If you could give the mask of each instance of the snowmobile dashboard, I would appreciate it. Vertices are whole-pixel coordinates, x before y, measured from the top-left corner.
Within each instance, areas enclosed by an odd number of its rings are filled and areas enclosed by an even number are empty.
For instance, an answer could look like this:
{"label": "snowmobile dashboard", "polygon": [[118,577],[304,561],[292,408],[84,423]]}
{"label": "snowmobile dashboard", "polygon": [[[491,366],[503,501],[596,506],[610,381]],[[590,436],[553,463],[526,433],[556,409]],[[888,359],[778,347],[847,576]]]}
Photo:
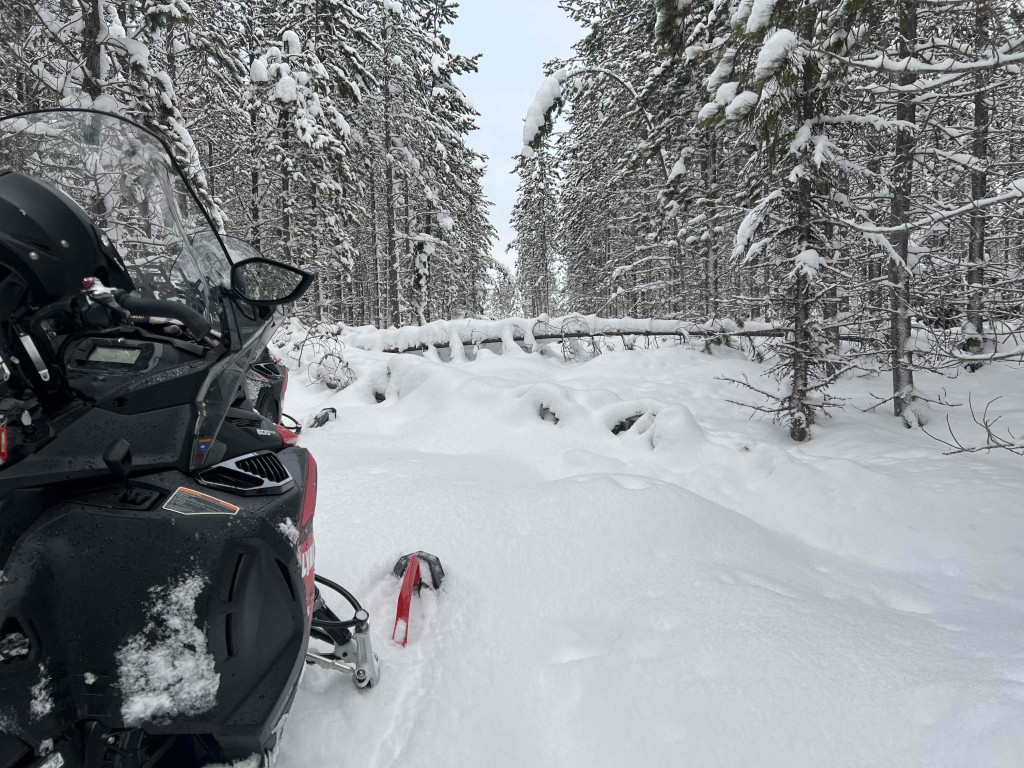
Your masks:
{"label": "snowmobile dashboard", "polygon": [[[157,384],[177,380],[209,365],[206,348],[199,344],[136,327],[119,329],[74,340],[62,357],[68,384],[88,402],[101,403],[113,397],[124,397],[132,393],[139,393]],[[195,398],[194,385],[181,385],[172,393],[164,393],[171,403],[190,401]]]}
{"label": "snowmobile dashboard", "polygon": [[68,363],[70,369],[78,369],[92,371],[106,371],[123,373],[148,371],[157,365],[161,357],[161,351],[158,345],[152,342],[129,341],[125,339],[90,338],[83,341],[75,348]]}

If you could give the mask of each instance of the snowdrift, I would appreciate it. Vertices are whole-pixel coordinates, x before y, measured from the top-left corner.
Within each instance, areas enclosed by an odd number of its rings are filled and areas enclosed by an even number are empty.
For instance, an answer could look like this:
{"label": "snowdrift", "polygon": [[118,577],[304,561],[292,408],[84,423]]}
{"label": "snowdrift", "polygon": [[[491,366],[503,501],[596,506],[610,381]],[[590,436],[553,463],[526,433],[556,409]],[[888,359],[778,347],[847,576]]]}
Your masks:
{"label": "snowdrift", "polygon": [[[301,419],[329,403],[339,418],[301,437],[321,464],[316,533],[320,566],[368,598],[382,664],[381,686],[361,695],[328,673],[308,669],[285,734],[281,766],[310,766],[781,766],[1020,766],[1024,759],[1024,532],[1021,459],[1007,454],[943,456],[941,444],[883,414],[858,412],[883,381],[845,380],[836,389],[852,403],[806,445],[791,444],[774,426],[729,403],[738,393],[720,378],[756,377],[762,369],[727,348],[713,357],[681,346],[613,352],[577,366],[546,356],[480,353],[471,365],[345,347],[356,382],[339,393],[307,381],[315,357],[292,328],[279,352],[296,367],[288,409]],[[448,574],[444,590],[415,604],[408,649],[388,643],[398,584],[387,572],[398,556],[419,547],[440,555]],[[944,386],[953,401],[1020,389],[1017,369],[991,367],[956,380],[922,380],[923,388]],[[1023,412],[1024,395],[998,401],[1008,419]],[[953,427],[967,432],[971,419],[954,408]]]}

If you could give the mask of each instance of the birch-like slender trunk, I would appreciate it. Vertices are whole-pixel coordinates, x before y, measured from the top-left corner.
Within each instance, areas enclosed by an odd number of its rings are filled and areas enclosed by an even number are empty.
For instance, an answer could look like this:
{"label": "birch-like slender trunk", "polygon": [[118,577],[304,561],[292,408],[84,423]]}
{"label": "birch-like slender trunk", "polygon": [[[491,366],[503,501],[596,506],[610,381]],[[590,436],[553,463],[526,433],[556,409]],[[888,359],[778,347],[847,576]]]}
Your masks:
{"label": "birch-like slender trunk", "polygon": [[[896,258],[889,257],[888,266],[890,309],[889,339],[892,350],[892,369],[894,414],[911,424],[907,411],[914,398],[914,384],[910,344],[911,324],[912,276],[910,270],[910,233],[904,230],[896,238]],[[915,135],[909,128],[901,128],[896,131],[891,216],[896,225],[908,223],[910,216],[910,202],[913,189],[913,172]],[[902,0],[900,6],[900,57],[913,57],[917,31],[917,0]],[[903,124],[916,124],[916,97],[908,91],[899,91],[896,98],[896,118]],[[898,85],[909,86],[918,78],[916,73],[905,71],[898,76]]]}

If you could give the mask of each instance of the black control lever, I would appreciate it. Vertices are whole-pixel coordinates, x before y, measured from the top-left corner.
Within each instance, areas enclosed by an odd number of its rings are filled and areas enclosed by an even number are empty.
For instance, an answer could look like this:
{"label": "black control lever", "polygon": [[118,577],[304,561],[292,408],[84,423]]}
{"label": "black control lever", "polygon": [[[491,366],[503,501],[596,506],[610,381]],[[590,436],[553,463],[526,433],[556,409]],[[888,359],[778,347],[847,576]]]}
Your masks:
{"label": "black control lever", "polygon": [[123,485],[123,491],[118,499],[119,503],[132,508],[147,508],[158,495],[155,491],[146,488],[132,487],[128,481],[132,468],[131,444],[121,437],[109,444],[103,455],[104,463],[110,471]]}
{"label": "black control lever", "polygon": [[103,456],[103,461],[112,474],[119,479],[122,483],[126,483],[131,472],[132,466],[131,445],[127,440],[120,438],[108,445]]}

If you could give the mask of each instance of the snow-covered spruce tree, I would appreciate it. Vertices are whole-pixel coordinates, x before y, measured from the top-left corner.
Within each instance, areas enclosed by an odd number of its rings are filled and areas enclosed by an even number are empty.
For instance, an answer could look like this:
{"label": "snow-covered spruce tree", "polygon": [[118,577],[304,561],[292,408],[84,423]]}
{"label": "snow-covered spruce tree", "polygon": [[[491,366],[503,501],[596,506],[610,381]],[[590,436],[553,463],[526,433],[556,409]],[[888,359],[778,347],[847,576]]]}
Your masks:
{"label": "snow-covered spruce tree", "polygon": [[419,86],[426,98],[421,131],[409,136],[407,142],[425,169],[420,184],[423,200],[415,214],[407,219],[407,234],[413,241],[413,271],[412,314],[421,321],[430,320],[432,305],[436,304],[443,316],[478,314],[482,309],[486,261],[493,229],[486,219],[487,204],[484,200],[482,182],[485,158],[471,150],[466,143],[467,134],[476,129],[477,111],[452,78],[477,71],[478,56],[467,57],[450,51],[451,42],[443,30],[455,22],[457,4],[449,0],[415,0],[406,6],[425,31],[424,38],[429,56],[426,66],[421,66]]}
{"label": "snow-covered spruce tree", "polygon": [[[357,269],[370,297],[366,303],[382,309],[384,323],[423,322],[433,316],[450,317],[481,312],[492,232],[482,186],[485,159],[467,147],[466,135],[475,128],[476,110],[452,80],[456,75],[475,71],[477,58],[454,54],[443,29],[455,20],[454,3],[444,0],[418,0],[404,3],[390,2],[369,11],[371,28],[380,30],[380,50],[368,55],[368,67],[381,89],[367,98],[353,120],[361,150],[368,237],[362,239]],[[365,282],[372,273],[381,278],[370,286]]]}
{"label": "snow-covered spruce tree", "polygon": [[[167,138],[177,161],[220,229],[225,227],[223,212],[214,197],[202,159],[200,146],[183,112],[191,105],[198,113],[200,101],[208,100],[219,103],[237,96],[242,71],[216,24],[201,23],[190,4],[181,0],[144,0],[139,17],[128,22],[134,32],[135,46],[128,43],[129,35],[110,46],[123,46],[131,64],[129,79],[137,78],[147,88],[146,92],[135,94],[131,102],[124,105],[123,112]],[[127,22],[134,4],[126,4],[124,11]]]}
{"label": "snow-covered spruce tree", "polygon": [[[1005,25],[992,23],[1001,6],[1000,20],[1009,18],[1001,1],[922,3],[912,0],[895,0],[881,7],[882,16],[855,55],[836,59],[852,68],[857,86],[870,97],[869,123],[892,127],[892,141],[881,140],[861,161],[879,174],[879,198],[888,198],[888,206],[858,211],[862,221],[854,225],[879,247],[888,265],[889,322],[888,339],[893,380],[894,410],[910,427],[922,421],[913,376],[916,365],[913,318],[947,325],[959,306],[968,347],[979,348],[984,325],[980,315],[984,286],[986,211],[1022,195],[1016,184],[989,194],[988,143],[994,94],[1019,84],[1022,37],[1007,34]],[[987,31],[999,27],[1005,30],[998,41]],[[982,328],[967,319],[972,312]]]}
{"label": "snow-covered spruce tree", "polygon": [[569,129],[556,147],[562,175],[563,230],[561,244],[564,253],[567,295],[576,309],[638,315],[669,314],[678,308],[680,248],[670,238],[663,238],[658,194],[670,173],[664,146],[655,143],[656,119],[639,87],[659,64],[652,46],[654,27],[649,7],[624,0],[574,0],[561,3],[561,7],[587,30],[576,47],[562,84]]}
{"label": "snow-covered spruce tree", "polygon": [[629,225],[624,216],[624,196],[610,189],[610,178],[617,166],[617,160],[604,151],[608,147],[607,136],[593,120],[597,109],[592,100],[580,99],[567,114],[567,121],[572,128],[559,140],[556,158],[561,167],[563,176],[559,230],[565,265],[565,290],[567,307],[586,313],[617,313],[621,312],[613,284],[613,272],[617,254],[624,250],[631,252],[634,246]]}
{"label": "snow-covered spruce tree", "polygon": [[11,8],[0,15],[0,61],[6,62],[0,69],[0,115],[52,106],[55,101],[55,91],[45,83],[35,70],[37,65],[51,57],[53,50],[49,37],[33,5],[19,0]]}
{"label": "snow-covered spruce tree", "polygon": [[858,41],[854,31],[871,22],[871,7],[856,3],[827,4],[813,0],[777,4],[774,0],[743,0],[734,6],[722,0],[699,6],[703,15],[690,12],[689,5],[666,2],[661,8],[660,28],[682,41],[691,36],[686,30],[676,33],[680,25],[709,25],[729,12],[729,30],[690,56],[713,55],[716,65],[707,83],[714,98],[700,110],[698,119],[703,126],[728,125],[737,129],[758,152],[750,173],[770,172],[774,187],[751,209],[737,234],[733,257],[742,261],[759,252],[767,252],[781,269],[784,284],[780,296],[788,329],[777,372],[788,380],[771,411],[784,420],[794,441],[808,440],[817,415],[827,403],[826,388],[842,371],[822,323],[821,299],[834,281],[830,271],[837,233],[846,213],[835,194],[840,174],[849,172],[842,162],[842,151],[833,137],[837,126],[858,120],[856,115],[847,113],[841,96],[848,77],[847,66],[837,63],[834,56],[852,53]]}
{"label": "snow-covered spruce tree", "polygon": [[[238,159],[244,155],[244,139],[247,121],[244,109],[243,92],[247,79],[247,64],[240,59],[239,27],[230,4],[221,0],[189,0],[192,23],[185,25],[176,22],[164,33],[159,34],[150,51],[151,58],[163,62],[173,82],[178,109],[191,135],[204,171],[209,194],[224,217],[224,227],[233,232],[244,225],[244,193],[248,183],[237,184],[234,177]],[[159,7],[152,9],[159,16]]]}
{"label": "snow-covered spruce tree", "polygon": [[[482,187],[485,159],[468,148],[465,138],[475,127],[476,112],[452,79],[475,69],[475,59],[454,54],[444,30],[456,18],[451,0],[410,0],[404,3],[369,0],[254,0],[243,7],[228,0],[37,0],[19,0],[14,13],[0,15],[0,47],[14,66],[0,71],[0,103],[6,111],[44,106],[95,106],[135,117],[164,135],[222,228],[277,256],[314,271],[318,281],[299,311],[310,316],[379,321],[384,306],[392,323],[481,312],[493,232]],[[399,22],[391,55],[383,56],[384,16]],[[389,111],[383,109],[382,74],[394,69]],[[390,166],[394,172],[386,194],[382,188]],[[392,245],[391,271],[383,253]],[[390,120],[392,141],[382,140]],[[386,212],[393,212],[389,237]]]}
{"label": "snow-covered spruce tree", "polygon": [[304,143],[306,160],[299,180],[307,207],[297,222],[297,231],[304,246],[303,261],[318,277],[309,298],[319,319],[336,318],[342,293],[347,291],[356,254],[351,235],[363,214],[355,189],[350,120],[370,79],[358,48],[374,47],[362,16],[350,0],[299,0],[293,13],[296,24],[309,36],[305,45],[313,73],[309,85],[313,91],[311,116],[319,120],[325,137],[321,142]]}
{"label": "snow-covered spruce tree", "polygon": [[[968,4],[947,4],[934,14],[931,8],[921,11],[922,60],[934,66],[941,56],[953,68],[971,66],[966,73],[939,75],[941,87],[929,100],[932,105],[926,114],[928,144],[917,161],[935,189],[927,198],[936,201],[921,213],[941,215],[942,207],[971,207],[959,220],[942,219],[922,233],[940,251],[940,258],[925,258],[931,274],[944,276],[952,294],[964,294],[956,303],[963,307],[962,346],[965,352],[976,354],[992,349],[994,327],[990,320],[1002,313],[997,292],[990,291],[987,282],[1010,288],[1019,276],[1006,273],[1007,262],[997,254],[1000,230],[1006,225],[1005,216],[1013,210],[1005,204],[988,206],[988,199],[1021,176],[1022,162],[1011,153],[993,151],[1007,133],[1013,134],[1015,111],[1018,115],[1022,88],[1022,63],[1012,60],[1014,52],[1024,51],[1024,29],[1019,18],[1024,13],[1019,4],[996,0],[977,0]],[[934,297],[925,290],[919,305],[944,302],[945,296]],[[917,87],[928,86],[927,78],[914,81]],[[1001,64],[998,59],[1005,56],[1011,60]],[[954,269],[943,268],[944,263],[956,265]]]}
{"label": "snow-covered spruce tree", "polygon": [[681,15],[657,13],[655,33],[659,58],[644,84],[643,97],[658,118],[655,146],[664,147],[674,162],[662,194],[667,232],[680,243],[679,290],[683,315],[702,320],[717,316],[771,318],[772,266],[763,252],[755,252],[741,265],[728,258],[743,214],[767,194],[767,173],[751,174],[746,166],[757,149],[722,125],[702,125],[694,118],[707,102],[709,80],[715,89],[721,84],[713,81],[719,42],[730,32],[728,14],[717,14],[713,2],[691,2]]}
{"label": "snow-covered spruce tree", "polygon": [[[245,28],[250,83],[245,97],[251,151],[244,161],[250,168],[248,229],[263,251],[312,271],[318,278],[304,305],[304,311],[320,320],[335,313],[341,285],[347,284],[355,253],[349,234],[362,212],[352,190],[354,171],[350,160],[351,116],[362,93],[365,74],[362,59],[354,47],[366,38],[353,4],[338,0],[330,2],[295,2],[268,9],[263,19],[256,19]],[[267,37],[267,28],[277,31],[275,37]]]}
{"label": "snow-covered spruce tree", "polygon": [[635,147],[637,136],[622,119],[626,111],[617,88],[609,93],[606,84],[596,82],[597,76],[579,75],[565,83],[568,107],[563,114],[570,129],[559,137],[553,152],[544,146],[546,172],[553,177],[551,163],[557,163],[560,177],[560,223],[558,240],[564,261],[566,298],[569,306],[578,311],[644,315],[651,313],[650,292],[643,289],[656,281],[648,279],[652,268],[662,266],[654,255],[643,262],[634,224],[640,194],[633,194],[632,185],[615,183],[627,157]]}
{"label": "snow-covered spruce tree", "polygon": [[525,310],[533,316],[557,312],[559,291],[558,276],[560,269],[559,239],[560,225],[559,200],[559,180],[549,143],[551,138],[545,137],[528,156],[521,157],[517,170],[520,177],[517,200],[513,208],[511,223],[517,235],[507,248],[516,253],[516,270]]}
{"label": "snow-covered spruce tree", "polygon": [[488,273],[487,284],[487,296],[484,303],[485,314],[493,318],[519,317],[528,314],[524,309],[524,300],[516,277],[500,262],[495,261]]}
{"label": "snow-covered spruce tree", "polygon": [[168,140],[179,163],[217,223],[222,223],[218,207],[211,196],[193,137],[179,109],[175,63],[178,54],[195,42],[192,33],[196,20],[188,4],[178,0],[159,3],[124,0],[98,0],[86,3],[79,0],[41,0],[35,3],[20,3],[12,16],[2,15],[3,37],[9,40],[15,69],[13,94],[25,101],[16,108],[57,106],[91,108],[117,112],[134,118],[163,135]]}
{"label": "snow-covered spruce tree", "polygon": [[[569,129],[551,149],[562,177],[562,249],[564,253],[567,297],[575,309],[627,314],[682,316],[702,321],[721,312],[735,315],[764,314],[765,270],[735,270],[726,258],[743,204],[752,194],[741,166],[754,148],[736,145],[725,133],[697,129],[692,118],[706,101],[705,77],[683,53],[690,45],[660,47],[655,44],[656,20],[649,7],[624,0],[571,0],[561,6],[587,29],[572,59],[546,79],[528,114],[524,144],[535,145],[564,105]],[[709,42],[717,37],[712,29],[702,29],[694,35]]]}

